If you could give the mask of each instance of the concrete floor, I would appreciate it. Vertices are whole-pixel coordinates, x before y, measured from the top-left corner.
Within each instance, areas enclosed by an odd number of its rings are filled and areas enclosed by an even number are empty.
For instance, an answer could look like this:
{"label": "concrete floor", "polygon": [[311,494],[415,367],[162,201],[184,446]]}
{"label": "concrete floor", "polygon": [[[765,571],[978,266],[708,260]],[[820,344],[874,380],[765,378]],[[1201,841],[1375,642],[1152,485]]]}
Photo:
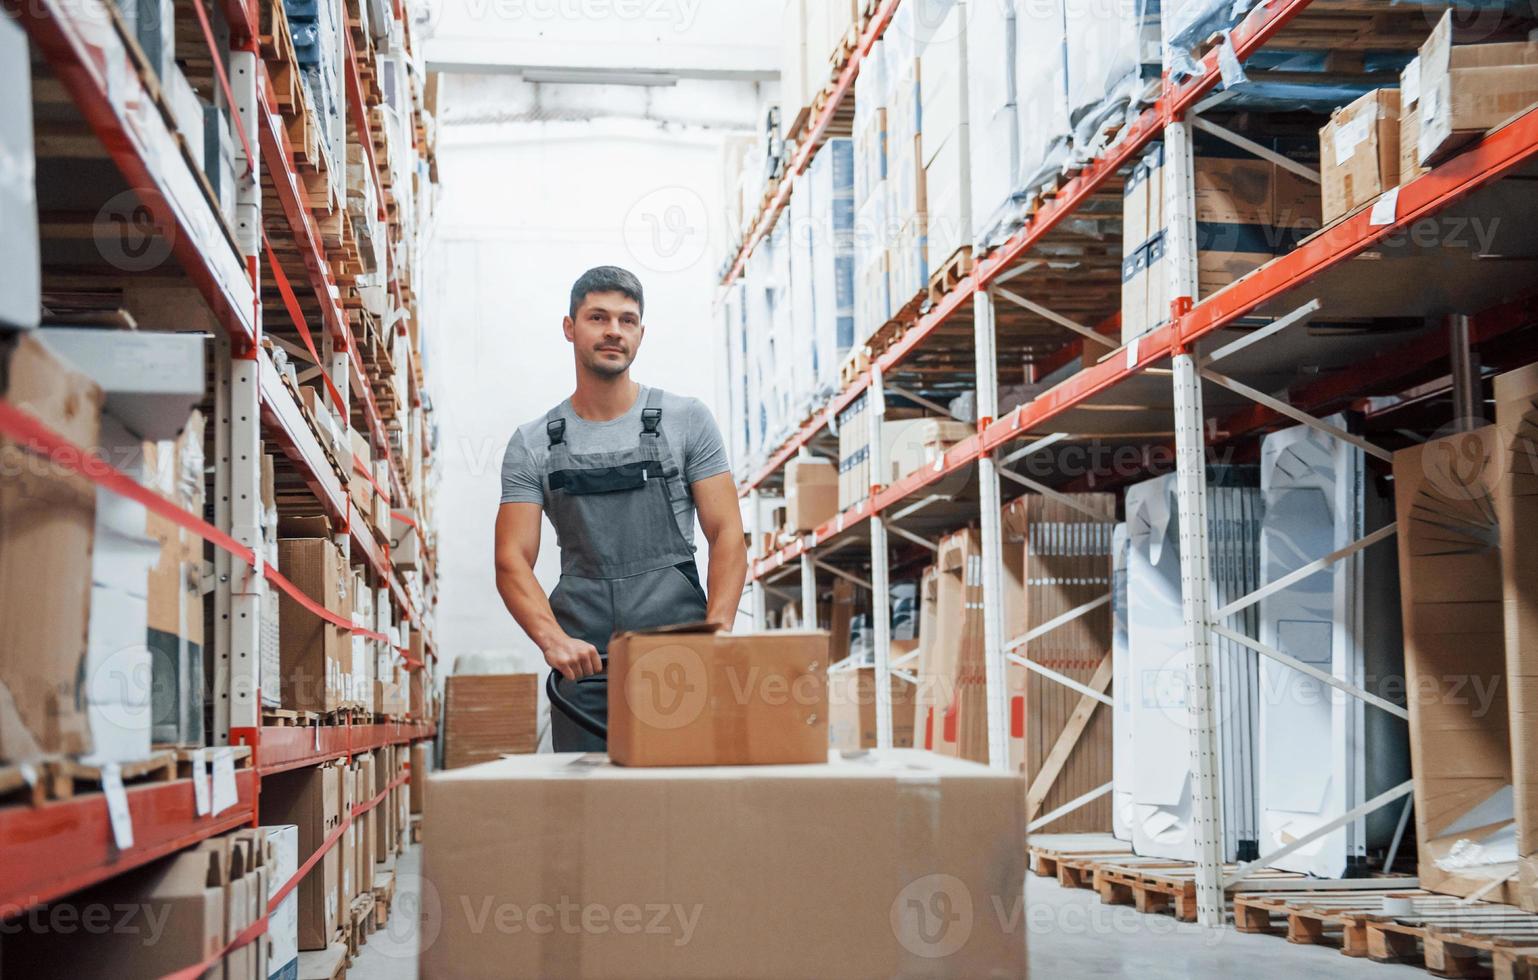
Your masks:
{"label": "concrete floor", "polygon": [[[1037,977],[1123,977],[1144,979],[1242,976],[1247,980],[1280,980],[1297,977],[1384,980],[1429,976],[1423,970],[1345,957],[1332,948],[1288,944],[1280,937],[1239,934],[1230,928],[1212,932],[1177,922],[1168,915],[1141,915],[1129,907],[1102,905],[1090,890],[1063,889],[1054,880],[1032,877],[1028,881],[1028,929],[1031,972]],[[396,901],[388,927],[370,936],[350,974],[361,980],[416,980],[417,926],[414,884],[420,868],[420,847],[411,847],[398,863]]]}

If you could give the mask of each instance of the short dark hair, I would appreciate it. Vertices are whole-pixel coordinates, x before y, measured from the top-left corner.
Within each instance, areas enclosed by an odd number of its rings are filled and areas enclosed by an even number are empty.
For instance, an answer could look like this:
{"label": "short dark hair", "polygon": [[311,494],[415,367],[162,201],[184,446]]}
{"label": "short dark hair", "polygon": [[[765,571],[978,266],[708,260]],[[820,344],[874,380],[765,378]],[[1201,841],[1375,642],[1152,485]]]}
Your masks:
{"label": "short dark hair", "polygon": [[571,288],[569,316],[575,318],[582,302],[590,293],[618,292],[635,301],[644,314],[644,301],[641,283],[633,273],[617,266],[600,266],[589,269],[578,278]]}

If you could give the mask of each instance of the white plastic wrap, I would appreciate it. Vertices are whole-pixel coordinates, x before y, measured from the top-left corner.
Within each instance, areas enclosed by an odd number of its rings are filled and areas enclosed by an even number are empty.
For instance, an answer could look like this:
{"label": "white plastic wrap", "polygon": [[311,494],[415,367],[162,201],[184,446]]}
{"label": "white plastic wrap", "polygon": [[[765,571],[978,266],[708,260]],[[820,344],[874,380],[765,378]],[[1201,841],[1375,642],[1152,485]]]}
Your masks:
{"label": "white plastic wrap", "polygon": [[[1379,710],[1327,689],[1325,685],[1271,659],[1261,659],[1262,691],[1259,732],[1261,851],[1269,852],[1328,823],[1410,775],[1404,724],[1372,724]],[[1270,582],[1350,543],[1382,523],[1389,505],[1367,481],[1362,451],[1305,426],[1268,435],[1262,446],[1261,477],[1266,506],[1260,541],[1263,581]],[[1260,641],[1345,680],[1373,689],[1378,678],[1402,675],[1399,615],[1391,552],[1387,564],[1373,551],[1358,553],[1260,602]],[[1350,825],[1276,862],[1275,867],[1330,877],[1342,876],[1349,858],[1363,856],[1370,846],[1387,846],[1399,810],[1391,808],[1370,821]],[[1344,416],[1329,420],[1345,428]]]}
{"label": "white plastic wrap", "polygon": [[1036,0],[1020,4],[1016,16],[1016,91],[1019,114],[1019,167],[1016,178],[1017,189],[1029,191],[1058,170],[1068,157],[1071,129],[1068,108],[1067,68],[1064,45],[1064,11],[1060,0]]}
{"label": "white plastic wrap", "polygon": [[974,243],[992,244],[994,230],[1011,223],[1017,206],[1014,195],[1019,165],[1019,119],[1015,88],[1016,58],[1016,20],[1013,0],[969,0],[967,25],[969,108],[971,136],[972,236]]}
{"label": "white plastic wrap", "polygon": [[40,309],[40,266],[30,85],[30,62],[26,32],[10,18],[0,18],[0,90],[9,94],[0,104],[0,267],[5,270],[5,288],[0,291],[0,327],[31,329],[38,325]]}
{"label": "white plastic wrap", "polygon": [[807,174],[817,235],[813,239],[812,270],[814,337],[812,365],[817,398],[837,390],[839,364],[854,342],[855,294],[854,213],[854,147],[851,138],[833,138],[814,157]]}
{"label": "white plastic wrap", "polygon": [[789,313],[786,325],[790,328],[790,333],[780,335],[780,339],[789,338],[789,363],[785,365],[789,382],[789,405],[791,414],[799,417],[809,408],[816,392],[815,357],[816,317],[813,274],[814,253],[825,234],[818,216],[809,172],[794,177],[788,208],[779,223],[784,227],[788,246],[788,281]]}
{"label": "white plastic wrap", "polygon": [[1161,35],[1164,48],[1165,65],[1173,74],[1192,76],[1202,74],[1202,66],[1192,55],[1193,49],[1214,34],[1224,32],[1239,22],[1255,4],[1257,0],[1162,0],[1161,15]]}

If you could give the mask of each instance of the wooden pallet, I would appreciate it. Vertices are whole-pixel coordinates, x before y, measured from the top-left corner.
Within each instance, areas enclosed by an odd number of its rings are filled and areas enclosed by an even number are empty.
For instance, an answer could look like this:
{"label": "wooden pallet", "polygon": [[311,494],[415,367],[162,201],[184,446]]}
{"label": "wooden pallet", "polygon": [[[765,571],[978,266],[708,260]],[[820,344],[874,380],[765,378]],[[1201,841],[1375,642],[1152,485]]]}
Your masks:
{"label": "wooden pallet", "polygon": [[422,825],[422,814],[415,814],[410,817],[409,828],[409,838],[411,843],[416,844],[421,842],[423,834]]}
{"label": "wooden pallet", "polygon": [[0,765],[0,803],[24,803],[35,807],[47,801],[48,783],[46,776],[47,767],[52,760],[42,760],[26,765]]}
{"label": "wooden pallet", "polygon": [[1101,856],[1107,858],[1131,856],[1130,846],[1109,834],[1044,834],[1032,836],[1028,841],[1027,850],[1035,874],[1042,877],[1057,877],[1060,863],[1065,859],[1072,860]]}
{"label": "wooden pallet", "polygon": [[361,946],[365,944],[368,936],[373,930],[374,895],[370,894],[361,895],[354,899],[349,909],[348,919],[344,930],[349,956],[356,956]]}
{"label": "wooden pallet", "polygon": [[[175,753],[178,778],[191,778],[196,749],[184,747],[173,747],[169,750]],[[251,768],[253,760],[252,748],[247,745],[230,746],[235,770]],[[213,749],[205,750],[206,764],[211,763]]]}
{"label": "wooden pallet", "polygon": [[300,951],[298,959],[298,980],[346,980],[348,965],[348,950],[345,943],[337,942],[329,945],[324,950]]}
{"label": "wooden pallet", "polygon": [[[61,759],[47,764],[45,768],[48,798],[61,800],[73,798],[77,792],[92,792],[101,790],[103,766],[86,764],[73,759]],[[176,752],[168,750],[154,753],[144,759],[120,764],[121,779],[125,785],[133,783],[168,782],[177,779]]]}
{"label": "wooden pallet", "polygon": [[948,257],[930,277],[927,293],[928,302],[932,305],[939,303],[943,296],[953,290],[971,273],[973,266],[973,249],[971,245],[963,245]]}
{"label": "wooden pallet", "polygon": [[[1495,977],[1501,980],[1528,980],[1538,976],[1538,915],[1505,905],[1479,902],[1466,905],[1459,898],[1419,890],[1377,888],[1375,879],[1362,879],[1360,889],[1277,893],[1255,892],[1234,898],[1235,927],[1241,932],[1283,934],[1291,943],[1332,946],[1348,956],[1370,958],[1376,962],[1418,964],[1437,977]],[[1410,912],[1385,913],[1385,898],[1410,902]]]}
{"label": "wooden pallet", "polygon": [[321,724],[321,717],[317,712],[274,708],[263,708],[263,725],[273,727],[306,727]]}
{"label": "wooden pallet", "polygon": [[850,386],[857,378],[868,370],[870,365],[870,357],[868,349],[863,346],[853,348],[840,364],[839,371],[841,388]]}

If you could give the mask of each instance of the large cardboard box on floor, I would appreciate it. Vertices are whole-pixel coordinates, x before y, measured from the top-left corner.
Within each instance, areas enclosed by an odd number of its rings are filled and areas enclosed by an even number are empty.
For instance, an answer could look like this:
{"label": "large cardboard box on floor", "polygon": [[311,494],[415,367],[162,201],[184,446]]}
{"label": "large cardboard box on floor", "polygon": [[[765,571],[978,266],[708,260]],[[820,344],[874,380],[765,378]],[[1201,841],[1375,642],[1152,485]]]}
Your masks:
{"label": "large cardboard box on floor", "polygon": [[1517,900],[1526,910],[1538,912],[1538,549],[1527,532],[1538,524],[1538,406],[1538,364],[1496,377],[1494,387],[1500,446],[1504,460],[1498,504],[1501,531],[1506,663],[1518,868]]}
{"label": "large cardboard box on floor", "polygon": [[1419,51],[1418,163],[1429,168],[1491,129],[1538,103],[1538,41],[1481,44],[1453,44],[1453,12],[1448,9]]}
{"label": "large cardboard box on floor", "polygon": [[[91,747],[85,711],[77,696],[78,679],[84,668],[90,600],[95,491],[88,482],[27,453],[11,441],[0,436],[0,463],[8,475],[0,481],[0,617],[7,638],[0,645],[0,761],[35,759],[43,754],[85,752]],[[0,339],[0,392],[9,403],[34,415],[44,424],[79,446],[96,446],[104,396],[98,386],[63,363],[32,336]]]}
{"label": "large cardboard box on floor", "polygon": [[[285,709],[327,712],[342,708],[347,693],[344,675],[350,671],[352,647],[349,633],[318,616],[284,593],[280,598],[280,647],[282,666],[282,702]],[[279,571],[311,599],[345,619],[351,619],[350,575],[344,559],[332,541],[322,537],[287,538],[279,541]]]}
{"label": "large cardboard box on floor", "polygon": [[444,767],[454,768],[492,760],[507,754],[536,752],[538,739],[538,691],[541,675],[530,673],[495,675],[450,675],[445,682]]}
{"label": "large cardboard box on floor", "polygon": [[828,746],[827,679],[829,636],[825,631],[780,631],[758,634],[721,634],[708,624],[693,624],[654,631],[624,633],[609,644],[609,755],[617,764],[633,766],[733,765],[820,762]]}
{"label": "large cardboard box on floor", "polygon": [[[343,767],[338,763],[327,763],[275,775],[264,780],[259,800],[261,823],[266,824],[295,824],[298,828],[298,852],[306,861],[342,823]],[[333,846],[297,885],[299,949],[304,950],[324,949],[340,927],[342,907],[341,899],[340,844]]]}
{"label": "large cardboard box on floor", "polygon": [[1398,544],[1419,876],[1423,889],[1463,897],[1479,892],[1486,900],[1513,904],[1518,900],[1511,736],[1503,616],[1500,481],[1503,459],[1497,426],[1451,435],[1394,453],[1395,510],[1400,516]]}
{"label": "large cardboard box on floor", "polygon": [[1022,977],[1026,973],[1023,898],[1025,867],[1024,788],[1018,776],[908,748],[832,756],[826,765],[668,768],[621,768],[597,754],[540,754],[432,775],[427,786],[423,875],[438,897],[437,941],[423,944],[420,973],[427,980],[517,976],[702,978],[815,977]]}
{"label": "large cardboard box on floor", "polygon": [[1320,130],[1322,220],[1327,223],[1374,199],[1399,183],[1401,96],[1398,89],[1379,89],[1368,92],[1347,106],[1336,110],[1328,124]]}
{"label": "large cardboard box on floor", "polygon": [[[831,673],[828,682],[829,704],[829,744],[834,750],[851,751],[876,747],[878,733],[875,676],[874,668],[865,667]],[[912,747],[916,696],[916,685],[893,675],[890,679],[893,729],[892,745],[896,748]],[[899,655],[894,643],[894,656]]]}

